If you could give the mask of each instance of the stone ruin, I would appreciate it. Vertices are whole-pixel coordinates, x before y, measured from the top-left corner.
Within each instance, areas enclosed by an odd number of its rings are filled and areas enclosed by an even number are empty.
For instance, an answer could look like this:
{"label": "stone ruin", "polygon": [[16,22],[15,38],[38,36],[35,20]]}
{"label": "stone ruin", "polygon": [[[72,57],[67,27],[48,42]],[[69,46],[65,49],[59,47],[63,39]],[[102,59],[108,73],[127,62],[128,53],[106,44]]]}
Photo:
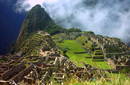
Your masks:
{"label": "stone ruin", "polygon": [[118,39],[117,38],[103,37],[105,36],[95,35],[87,35],[93,43],[94,45],[94,53],[92,57],[94,61],[104,60],[108,62],[108,64],[112,66],[113,68],[114,69],[120,71],[118,70],[126,69],[130,67],[130,59],[129,55],[130,53],[127,51],[129,51],[129,47]]}
{"label": "stone ruin", "polygon": [[102,49],[100,47],[96,47],[94,50],[94,53],[92,57],[93,61],[104,61],[104,55]]}
{"label": "stone ruin", "polygon": [[76,80],[82,81],[91,80],[95,78],[100,78],[104,76],[105,78],[105,74],[104,71],[101,70],[93,67],[87,64],[84,64],[84,67],[79,67],[77,66],[65,57],[59,54],[53,54],[53,53],[46,56],[32,56],[25,58],[22,57],[18,58],[12,58],[14,59],[13,62],[9,62],[3,63],[0,64],[0,85],[19,85],[23,83],[25,85],[44,85],[51,84],[53,85],[54,82],[51,81],[55,81],[55,82],[63,85],[65,81],[71,77],[75,77],[78,79]]}
{"label": "stone ruin", "polygon": [[122,53],[120,52],[125,52],[129,50],[129,47],[118,39],[116,38],[105,37],[100,35],[88,35],[88,36],[92,42],[94,42],[101,48],[103,49],[101,50],[106,51],[103,53],[118,53],[116,52],[120,53],[118,52]]}
{"label": "stone ruin", "polygon": [[119,54],[121,55],[117,54],[119,55],[115,55],[112,57],[107,59],[109,66],[110,64],[113,68],[114,69],[119,70],[126,69],[130,68],[130,57],[127,55],[123,55]]}

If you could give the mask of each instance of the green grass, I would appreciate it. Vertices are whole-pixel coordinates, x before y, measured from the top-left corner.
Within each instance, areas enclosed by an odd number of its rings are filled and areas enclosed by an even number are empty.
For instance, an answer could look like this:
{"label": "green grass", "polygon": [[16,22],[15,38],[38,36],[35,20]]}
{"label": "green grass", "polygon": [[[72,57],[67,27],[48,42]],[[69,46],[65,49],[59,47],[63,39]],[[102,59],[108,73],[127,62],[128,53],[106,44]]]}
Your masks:
{"label": "green grass", "polygon": [[83,64],[83,62],[87,64],[89,64],[96,67],[104,69],[110,69],[111,67],[106,63],[108,62],[98,62],[100,61],[96,62],[93,62],[91,58],[87,58],[85,57],[90,57],[91,55],[86,53],[80,54],[76,54],[73,52],[85,52],[85,49],[81,47],[83,46],[75,40],[63,40],[65,41],[61,43],[57,43],[57,44],[60,48],[65,49],[65,48],[69,49],[67,52],[67,56],[69,56],[69,59],[77,65],[79,66],[83,66],[82,62]]}
{"label": "green grass", "polygon": [[[121,74],[109,74],[111,73],[107,74],[110,76],[108,79],[102,78],[98,80],[88,81],[79,81],[75,78],[70,78],[70,79],[65,81],[64,84],[65,85],[130,85],[130,78],[125,75],[120,73]],[[56,83],[53,85],[59,85],[61,84],[56,84]]]}
{"label": "green grass", "polygon": [[63,84],[68,85],[130,85],[130,78],[128,77],[124,74],[118,73],[120,74],[114,74],[108,73],[108,77],[109,76],[107,79],[103,78],[97,80],[89,81],[81,81],[81,82],[76,79],[77,78],[72,78],[68,81]]}
{"label": "green grass", "polygon": [[[86,53],[80,54],[76,54],[73,52],[85,52],[85,49],[83,49],[81,44],[75,40],[63,40],[65,41],[61,43],[57,43],[57,44],[60,48],[65,49],[65,48],[70,49],[67,52],[67,54],[69,57],[71,61],[72,61],[79,66],[83,66],[82,62],[84,62],[88,64],[91,64],[93,66],[104,69],[108,69],[112,68],[106,63],[108,62],[93,62],[91,58],[87,58],[85,57],[90,57],[91,55]],[[130,85],[130,78],[124,74],[123,73],[115,74],[109,73],[107,74],[108,78],[106,79],[102,78],[98,80],[88,81],[79,81],[75,78],[72,78],[65,82],[64,81],[64,85]]]}

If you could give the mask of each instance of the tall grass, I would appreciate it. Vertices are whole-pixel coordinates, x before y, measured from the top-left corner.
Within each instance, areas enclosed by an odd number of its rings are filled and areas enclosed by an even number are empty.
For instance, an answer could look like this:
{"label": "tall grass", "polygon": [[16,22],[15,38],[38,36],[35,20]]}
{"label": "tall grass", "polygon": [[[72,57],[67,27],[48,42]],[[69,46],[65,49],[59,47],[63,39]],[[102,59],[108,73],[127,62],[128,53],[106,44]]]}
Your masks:
{"label": "tall grass", "polygon": [[109,75],[109,78],[102,78],[97,80],[89,81],[81,81],[81,82],[76,79],[77,78],[73,78],[70,80],[68,80],[67,84],[65,81],[64,85],[130,85],[130,78],[128,77],[124,74],[118,73],[120,74],[111,74],[113,73],[107,75]]}

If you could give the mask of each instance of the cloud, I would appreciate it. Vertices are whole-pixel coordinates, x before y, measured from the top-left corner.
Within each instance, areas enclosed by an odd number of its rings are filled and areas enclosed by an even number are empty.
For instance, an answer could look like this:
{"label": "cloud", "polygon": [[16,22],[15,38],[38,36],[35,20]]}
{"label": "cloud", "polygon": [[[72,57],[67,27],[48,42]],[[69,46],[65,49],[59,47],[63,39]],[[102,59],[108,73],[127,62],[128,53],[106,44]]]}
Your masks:
{"label": "cloud", "polygon": [[16,11],[20,12],[25,11],[27,11],[31,9],[31,7],[36,6],[34,5],[38,4],[42,5],[43,1],[44,0],[18,0],[16,4],[16,8],[17,6]]}
{"label": "cloud", "polygon": [[55,21],[58,24],[64,27],[70,28],[71,27],[77,27],[83,30],[89,30],[93,31],[98,34],[101,34],[109,36],[118,37],[125,41],[129,41],[130,31],[130,0],[18,0],[17,4],[17,10],[19,11],[23,11],[23,10],[27,11],[37,4],[39,4],[43,6],[49,14]]}
{"label": "cloud", "polygon": [[52,3],[58,0],[17,0],[16,7],[16,11],[20,12],[24,11],[28,11],[29,10],[34,6],[38,4],[43,5],[43,3]]}

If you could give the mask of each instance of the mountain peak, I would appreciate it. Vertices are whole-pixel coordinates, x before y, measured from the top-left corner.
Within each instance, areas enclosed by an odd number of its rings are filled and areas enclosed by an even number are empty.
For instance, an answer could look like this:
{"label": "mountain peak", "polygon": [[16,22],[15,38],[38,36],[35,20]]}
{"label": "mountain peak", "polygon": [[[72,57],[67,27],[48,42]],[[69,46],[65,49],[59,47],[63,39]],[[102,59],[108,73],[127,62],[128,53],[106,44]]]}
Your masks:
{"label": "mountain peak", "polygon": [[34,8],[41,8],[41,6],[42,5],[38,4],[33,7]]}
{"label": "mountain peak", "polygon": [[15,47],[19,46],[21,43],[22,42],[30,36],[30,35],[35,33],[39,31],[44,31],[50,33],[56,32],[62,29],[62,28],[56,25],[55,23],[44,9],[45,8],[43,8],[39,5],[34,6],[29,12],[28,12],[24,21],[22,25],[20,33],[16,42],[16,46]]}
{"label": "mountain peak", "polygon": [[34,33],[40,30],[45,31],[47,29],[49,29],[50,25],[55,25],[54,21],[53,21],[46,11],[43,9],[45,8],[43,8],[39,5],[34,6],[28,13],[27,12],[26,18],[25,18],[23,23],[21,29],[20,33],[16,42],[18,45],[29,36],[29,35]]}
{"label": "mountain peak", "polygon": [[29,12],[34,11],[42,11],[46,12],[42,6],[38,4],[39,5],[36,5],[33,7],[32,8]]}

